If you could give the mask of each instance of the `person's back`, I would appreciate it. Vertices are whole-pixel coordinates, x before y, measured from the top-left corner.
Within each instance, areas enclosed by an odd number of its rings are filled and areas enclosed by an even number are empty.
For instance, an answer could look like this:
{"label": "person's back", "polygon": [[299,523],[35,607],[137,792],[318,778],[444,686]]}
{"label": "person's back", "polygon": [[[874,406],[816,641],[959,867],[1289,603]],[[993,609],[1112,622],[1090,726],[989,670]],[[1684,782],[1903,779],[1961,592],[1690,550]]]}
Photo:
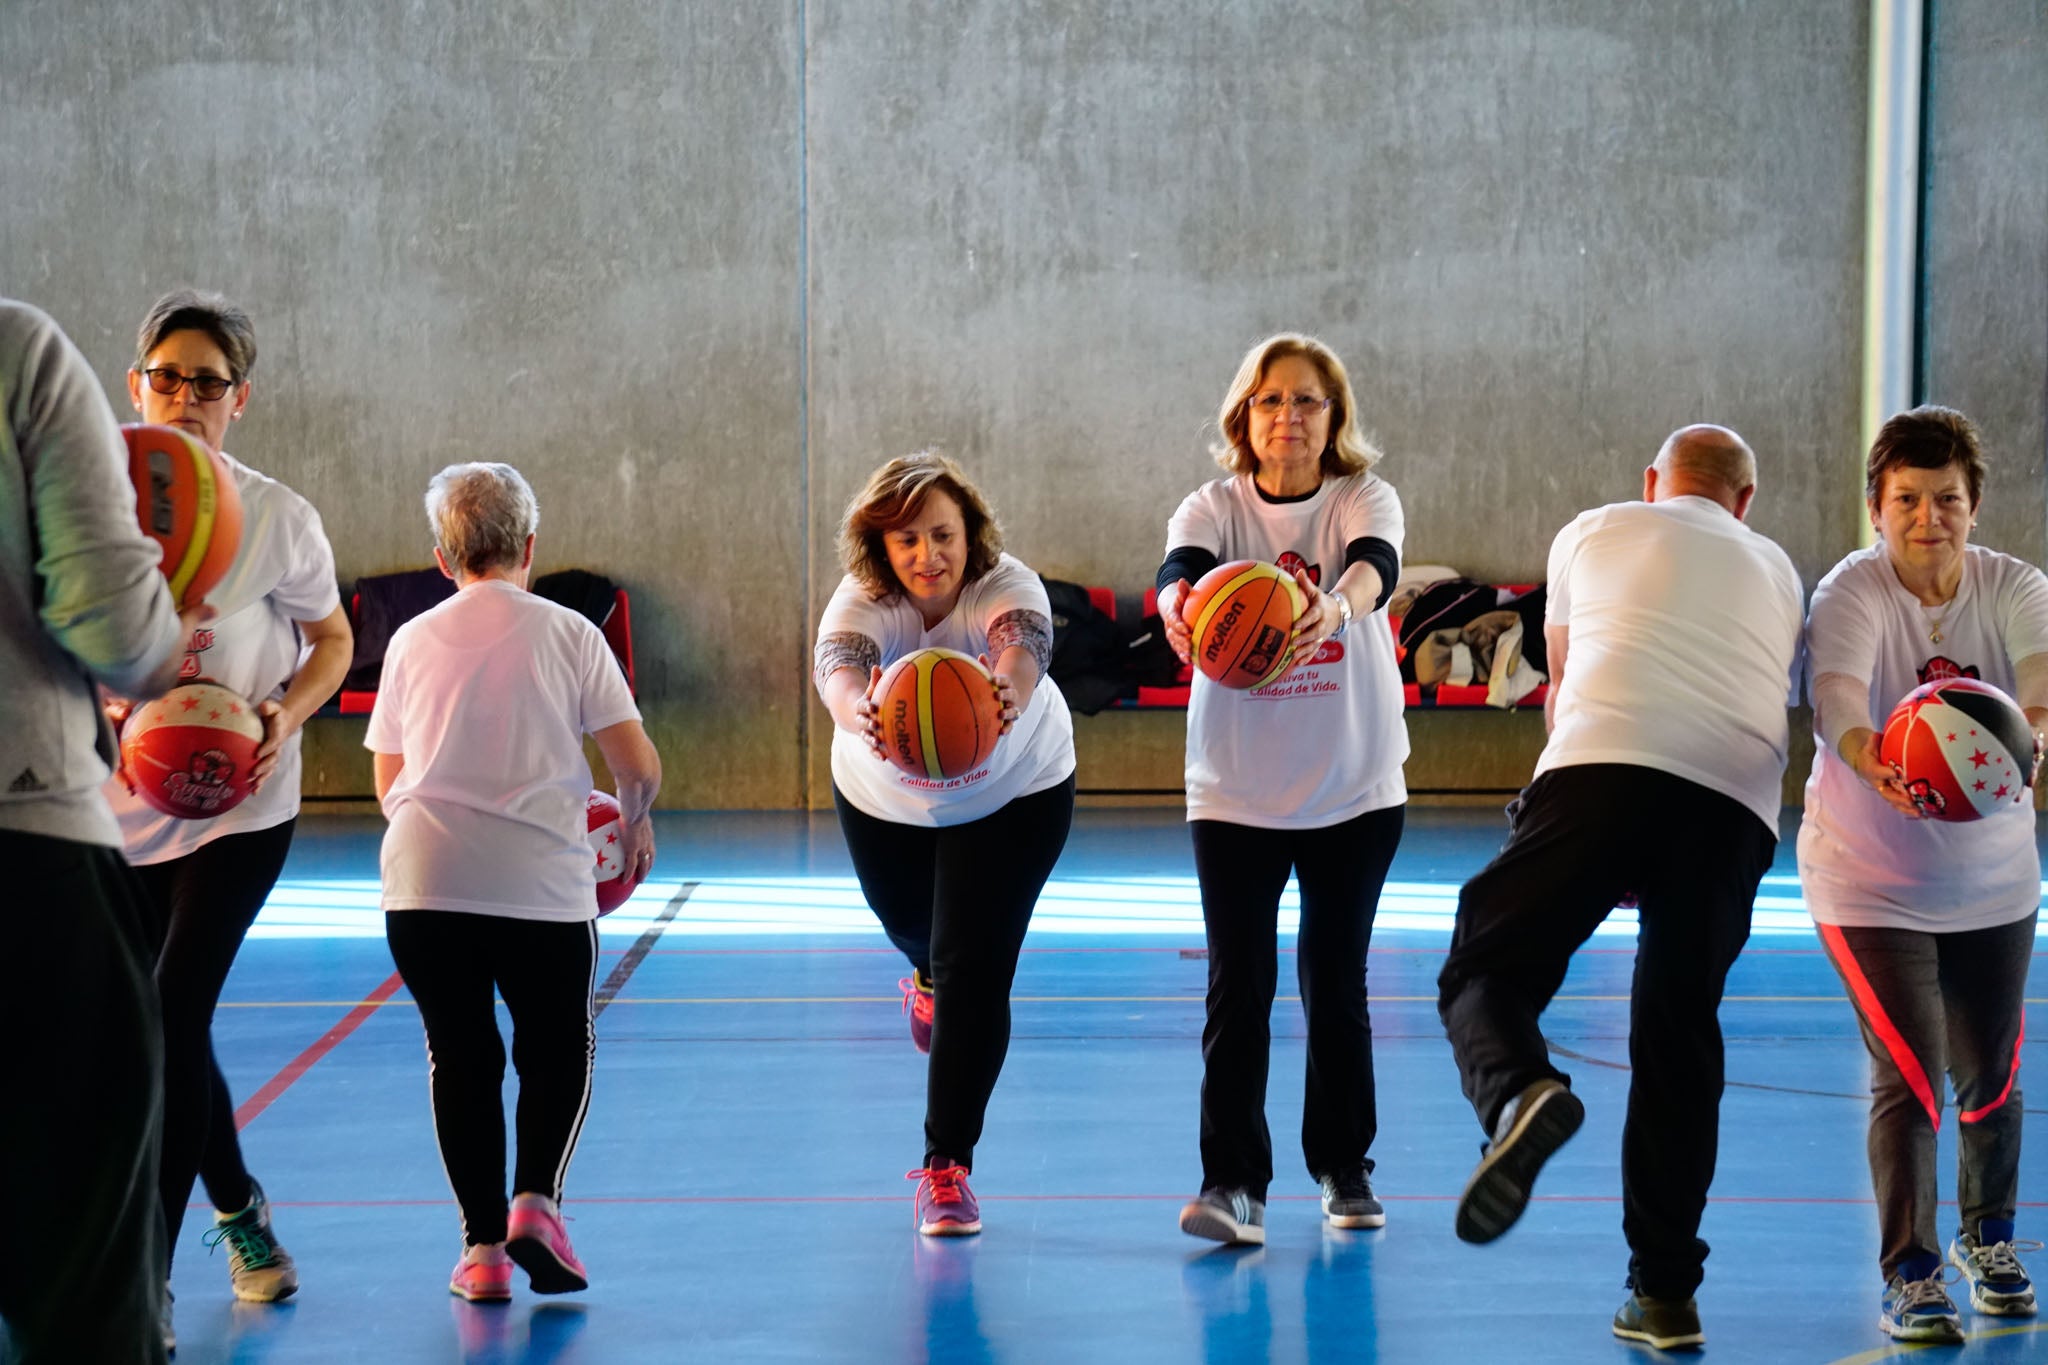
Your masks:
{"label": "person's back", "polygon": [[1550,619],[1569,622],[1569,665],[1555,703],[1551,736],[1535,771],[1588,763],[1629,763],[1669,772],[1739,800],[1775,829],[1788,742],[1787,711],[1802,621],[1799,575],[1782,549],[1707,496],[1676,496],[1653,502],[1617,503],[1581,514],[1555,541],[1550,568]]}

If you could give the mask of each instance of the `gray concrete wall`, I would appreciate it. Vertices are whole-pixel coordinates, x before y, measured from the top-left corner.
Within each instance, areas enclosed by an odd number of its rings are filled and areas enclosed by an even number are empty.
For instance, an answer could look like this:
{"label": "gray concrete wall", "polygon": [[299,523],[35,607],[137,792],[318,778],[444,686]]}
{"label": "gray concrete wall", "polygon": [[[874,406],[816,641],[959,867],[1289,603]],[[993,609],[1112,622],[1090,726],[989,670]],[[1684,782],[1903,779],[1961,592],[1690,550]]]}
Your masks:
{"label": "gray concrete wall", "polygon": [[[641,0],[438,6],[383,0],[291,7],[202,3],[140,16],[103,0],[0,5],[0,287],[55,311],[116,388],[136,318],[160,289],[186,281],[228,289],[255,311],[265,350],[236,450],[321,506],[345,577],[426,562],[418,496],[431,470],[456,457],[509,458],[533,475],[543,501],[542,563],[608,570],[634,591],[644,707],[670,766],[669,805],[774,807],[826,800],[825,719],[804,674],[816,614],[837,573],[831,537],[844,501],[882,458],[934,443],[965,459],[1004,516],[1013,550],[1047,573],[1134,589],[1150,577],[1176,500],[1210,474],[1207,422],[1243,348],[1283,326],[1320,332],[1342,352],[1409,515],[1408,554],[1502,580],[1538,576],[1553,531],[1582,507],[1635,493],[1639,469],[1672,426],[1709,417],[1744,429],[1766,462],[1756,519],[1813,579],[1852,543],[1860,318],[1866,22],[1861,4],[1637,6],[1607,0],[1191,6],[1172,0],[851,0],[737,7]],[[1530,718],[1483,715],[1418,721],[1414,785],[1513,787],[1528,773]],[[1122,715],[1080,726],[1084,788],[1177,787],[1179,717]],[[2040,71],[1977,29],[1969,118],[2039,128]],[[309,790],[367,791],[357,728],[328,723],[313,737]],[[2030,190],[1974,191],[2005,216],[2014,261],[2040,251],[2039,148]],[[2026,0],[2001,0],[2007,37],[2028,23]]]}
{"label": "gray concrete wall", "polygon": [[1979,424],[1990,469],[1975,540],[2040,564],[2048,554],[2048,9],[2035,0],[1974,0],[1932,5],[1926,117],[1923,392],[1925,400],[1961,408]]}

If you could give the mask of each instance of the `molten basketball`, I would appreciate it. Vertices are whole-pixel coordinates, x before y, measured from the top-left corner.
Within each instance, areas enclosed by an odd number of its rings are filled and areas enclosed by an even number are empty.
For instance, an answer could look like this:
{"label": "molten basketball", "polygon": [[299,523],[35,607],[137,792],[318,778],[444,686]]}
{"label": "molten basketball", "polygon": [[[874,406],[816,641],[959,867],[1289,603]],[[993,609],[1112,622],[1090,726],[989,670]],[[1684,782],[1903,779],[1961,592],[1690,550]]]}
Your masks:
{"label": "molten basketball", "polygon": [[1246,560],[1222,564],[1203,576],[1180,605],[1180,613],[1191,632],[1193,661],[1204,675],[1224,686],[1236,689],[1252,689],[1274,679],[1289,663],[1288,639],[1294,622],[1305,607],[1300,590],[1290,575],[1272,564]]}
{"label": "molten basketball", "polygon": [[990,758],[1000,733],[1001,711],[990,676],[974,658],[953,650],[931,648],[904,657],[891,666],[876,684],[873,699],[878,709],[884,750],[892,763],[912,777],[945,781],[967,775]]}
{"label": "molten basketball", "polygon": [[1925,684],[1907,695],[1890,714],[1881,739],[1881,759],[1899,769],[1915,805],[1929,818],[1953,822],[1973,821],[2014,805],[2029,805],[2033,766],[2033,729],[2019,706],[1996,687],[1972,678],[1951,678]]}
{"label": "molten basketball", "polygon": [[175,427],[131,423],[121,428],[128,448],[141,528],[162,546],[161,567],[179,609],[200,603],[226,572],[238,551],[243,519],[242,506],[231,470],[224,460]]}
{"label": "molten basketball", "polygon": [[624,830],[622,808],[614,797],[602,791],[592,790],[586,804],[588,840],[595,858],[596,900],[599,916],[608,915],[626,901],[638,884],[638,879],[630,875],[620,859]]}
{"label": "molten basketball", "polygon": [[136,707],[122,728],[120,748],[123,770],[139,797],[154,809],[177,818],[205,820],[236,808],[250,793],[250,777],[263,736],[263,726],[255,706],[232,691],[207,681],[177,686],[159,698]]}

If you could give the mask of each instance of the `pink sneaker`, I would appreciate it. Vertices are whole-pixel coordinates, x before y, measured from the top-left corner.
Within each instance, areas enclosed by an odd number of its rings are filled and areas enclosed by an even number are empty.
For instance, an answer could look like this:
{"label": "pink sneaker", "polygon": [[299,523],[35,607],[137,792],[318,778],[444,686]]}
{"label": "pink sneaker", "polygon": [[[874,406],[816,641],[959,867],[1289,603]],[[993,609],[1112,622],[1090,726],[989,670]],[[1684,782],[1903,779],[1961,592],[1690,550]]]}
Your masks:
{"label": "pink sneaker", "polygon": [[932,987],[925,981],[922,974],[914,970],[913,975],[899,980],[899,988],[903,993],[903,1009],[910,1017],[910,1031],[913,1044],[920,1053],[929,1053],[933,1028],[934,1008],[934,995]]}
{"label": "pink sneaker", "polygon": [[588,1287],[587,1271],[574,1253],[553,1200],[540,1194],[522,1193],[514,1196],[510,1209],[506,1250],[511,1259],[528,1273],[532,1291],[542,1294],[557,1294],[582,1291]]}
{"label": "pink sneaker", "polygon": [[968,1170],[949,1160],[940,1160],[927,1167],[908,1172],[905,1178],[919,1180],[914,1206],[914,1220],[920,1233],[929,1236],[962,1236],[978,1234],[982,1228],[977,1201],[967,1183]]}
{"label": "pink sneaker", "polygon": [[508,1302],[512,1296],[512,1263],[503,1244],[468,1245],[452,1272],[449,1287],[451,1293],[469,1302]]}

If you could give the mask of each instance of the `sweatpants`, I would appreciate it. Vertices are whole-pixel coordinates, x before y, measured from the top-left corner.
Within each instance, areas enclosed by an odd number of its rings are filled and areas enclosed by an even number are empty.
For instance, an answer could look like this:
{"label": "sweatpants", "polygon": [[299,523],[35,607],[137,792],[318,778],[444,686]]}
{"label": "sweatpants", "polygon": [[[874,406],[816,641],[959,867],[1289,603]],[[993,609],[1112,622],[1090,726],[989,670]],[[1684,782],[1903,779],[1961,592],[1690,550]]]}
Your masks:
{"label": "sweatpants", "polygon": [[1976,1237],[1983,1219],[2012,1220],[2016,1211],[2023,1113],[2019,1074],[2025,988],[2035,939],[2035,914],[2006,925],[1951,933],[1817,925],[1824,946],[1852,999],[1871,1060],[1872,1098],[1867,1135],[1868,1156],[1880,1220],[1880,1271],[1888,1279],[1905,1262],[1944,1254],[1937,1225],[1936,1141],[1944,1103],[1944,1072],[1953,1084],[1959,1120],[1957,1194],[1962,1229]]}
{"label": "sweatpants", "polygon": [[1309,1172],[1318,1177],[1374,1168],[1367,1154],[1376,1135],[1377,1117],[1367,993],[1367,955],[1378,899],[1404,827],[1406,806],[1393,806],[1317,829],[1270,829],[1212,820],[1190,821],[1208,948],[1208,979],[1200,1104],[1200,1146],[1204,1187],[1244,1188],[1263,1201],[1272,1176],[1272,1146],[1265,1111],[1271,1044],[1271,1011],[1278,987],[1278,905],[1291,872],[1298,879],[1301,912],[1295,964],[1307,1027],[1307,1059],[1301,1141]]}
{"label": "sweatpants", "polygon": [[949,1159],[969,1169],[1010,1038],[1010,991],[1029,919],[1069,834],[1075,800],[1075,779],[1071,776],[1056,786],[1014,799],[991,814],[964,824],[933,828],[880,820],[853,807],[835,785],[834,799],[852,863],[866,899],[891,941],[933,986],[934,1019],[927,1073],[925,1160]]}
{"label": "sweatpants", "polygon": [[1439,1006],[1468,1099],[1489,1135],[1506,1103],[1538,1079],[1570,1080],[1550,1062],[1538,1019],[1564,980],[1571,957],[1627,893],[1639,897],[1639,924],[1630,1013],[1630,1089],[1622,1145],[1623,1227],[1631,1255],[1630,1282],[1645,1296],[1683,1300],[1699,1286],[1709,1248],[1697,1235],[1716,1163],[1725,1056],[1717,1012],[1728,972],[1747,939],[1756,890],[1776,848],[1776,833],[1736,800],[1680,777],[1638,765],[1592,764],[1553,769],[1537,777],[1522,794],[1509,840],[1494,860],[1462,888],[1451,947],[1439,978]]}
{"label": "sweatpants", "polygon": [[597,941],[596,921],[552,922],[464,912],[415,909],[386,912],[386,933],[394,961],[422,1016],[430,1065],[430,1092],[437,1142],[462,1218],[466,1245],[501,1244],[507,1237],[506,1138],[502,1093],[506,1054],[495,1011],[495,998],[502,995],[513,1025],[511,1059],[519,1079],[516,1109],[516,1154],[512,1193],[539,1193],[559,1202],[589,1102],[595,1047],[593,996]]}
{"label": "sweatpants", "polygon": [[11,890],[9,910],[0,919],[0,961],[8,966],[0,993],[0,1089],[0,1170],[7,1177],[0,1224],[0,1359],[20,1365],[148,1365],[166,1360],[158,1319],[168,1271],[158,1188],[163,1049],[144,903],[132,871],[116,848],[0,830],[0,859]]}
{"label": "sweatpants", "polygon": [[167,1235],[167,1257],[172,1258],[196,1175],[202,1182],[215,1209],[229,1214],[247,1207],[253,1190],[235,1127],[234,1104],[213,1050],[210,1029],[220,992],[248,930],[280,876],[294,834],[296,819],[270,828],[216,838],[186,856],[137,868],[158,946],[154,975],[162,1003],[165,1061],[163,1135],[159,1182]]}

